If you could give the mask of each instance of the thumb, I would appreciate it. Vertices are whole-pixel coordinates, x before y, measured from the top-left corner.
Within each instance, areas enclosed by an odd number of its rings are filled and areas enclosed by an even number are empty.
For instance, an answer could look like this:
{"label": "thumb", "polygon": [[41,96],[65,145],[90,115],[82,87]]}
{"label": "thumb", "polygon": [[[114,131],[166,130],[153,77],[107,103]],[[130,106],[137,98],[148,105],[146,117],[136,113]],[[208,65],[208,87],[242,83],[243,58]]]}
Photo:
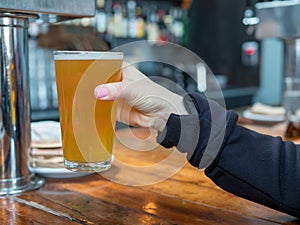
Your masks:
{"label": "thumb", "polygon": [[95,87],[94,92],[95,97],[100,100],[114,100],[120,96],[122,92],[122,82],[113,82],[115,83],[102,84]]}

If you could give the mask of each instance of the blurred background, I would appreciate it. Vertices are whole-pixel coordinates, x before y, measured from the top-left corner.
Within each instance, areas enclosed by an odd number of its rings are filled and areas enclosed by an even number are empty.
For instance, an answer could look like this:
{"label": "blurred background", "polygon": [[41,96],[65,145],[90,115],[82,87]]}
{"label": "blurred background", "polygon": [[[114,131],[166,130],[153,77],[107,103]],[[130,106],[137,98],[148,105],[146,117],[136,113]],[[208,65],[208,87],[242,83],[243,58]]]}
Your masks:
{"label": "blurred background", "polygon": [[[96,16],[89,18],[75,19],[58,23],[41,23],[37,20],[29,24],[29,67],[32,120],[58,119],[57,100],[54,67],[52,55],[52,50],[87,50],[106,51],[126,43],[141,40],[152,40],[160,47],[165,42],[175,43],[189,49],[203,59],[215,75],[215,77],[223,92],[227,108],[231,109],[251,105],[257,101],[272,105],[281,105],[282,74],[283,66],[284,44],[280,38],[256,38],[255,33],[255,4],[261,2],[270,2],[272,1],[220,0],[198,1],[184,0],[96,0]],[[189,76],[177,68],[159,63],[144,63],[138,67],[148,75],[158,75],[174,81],[187,92],[199,91],[196,82]]]}

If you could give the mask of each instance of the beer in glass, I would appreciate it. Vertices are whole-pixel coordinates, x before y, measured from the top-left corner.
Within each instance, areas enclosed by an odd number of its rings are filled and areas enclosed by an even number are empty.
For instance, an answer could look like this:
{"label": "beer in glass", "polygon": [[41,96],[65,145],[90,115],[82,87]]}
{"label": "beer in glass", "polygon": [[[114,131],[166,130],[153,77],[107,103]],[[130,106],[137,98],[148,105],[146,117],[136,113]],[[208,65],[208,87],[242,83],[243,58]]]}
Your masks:
{"label": "beer in glass", "polygon": [[57,90],[58,94],[58,100],[64,157],[64,163],[66,168],[73,171],[93,172],[106,171],[111,165],[116,115],[114,101],[99,101],[94,96],[94,90],[97,85],[105,83],[116,82],[121,81],[121,75],[120,71],[122,66],[123,54],[118,52],[70,51],[54,51]]}

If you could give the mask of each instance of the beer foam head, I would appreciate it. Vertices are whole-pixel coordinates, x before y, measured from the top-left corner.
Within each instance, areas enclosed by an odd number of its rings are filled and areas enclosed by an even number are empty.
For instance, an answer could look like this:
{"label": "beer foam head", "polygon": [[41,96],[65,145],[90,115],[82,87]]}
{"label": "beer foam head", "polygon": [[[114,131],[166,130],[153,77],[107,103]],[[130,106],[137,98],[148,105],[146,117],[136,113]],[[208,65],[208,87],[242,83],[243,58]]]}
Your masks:
{"label": "beer foam head", "polygon": [[90,51],[53,51],[54,59],[55,60],[122,60],[123,58],[123,53],[121,52],[112,52],[106,51],[108,52]]}

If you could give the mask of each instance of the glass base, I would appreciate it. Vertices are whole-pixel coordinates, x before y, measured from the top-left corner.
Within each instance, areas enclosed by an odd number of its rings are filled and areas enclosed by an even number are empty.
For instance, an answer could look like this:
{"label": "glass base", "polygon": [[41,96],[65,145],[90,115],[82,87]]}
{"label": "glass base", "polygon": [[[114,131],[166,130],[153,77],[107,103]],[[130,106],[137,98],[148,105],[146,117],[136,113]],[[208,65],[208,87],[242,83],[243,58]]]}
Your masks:
{"label": "glass base", "polygon": [[64,165],[66,169],[76,172],[89,172],[93,173],[96,172],[100,172],[108,170],[111,166],[111,159],[108,160],[104,162],[95,162],[91,163],[85,162],[80,162],[64,160]]}
{"label": "glass base", "polygon": [[33,174],[31,174],[28,176],[10,179],[0,179],[0,196],[4,196],[15,194],[19,194],[26,191],[29,191],[37,189],[44,185],[45,181],[43,178],[38,177]]}

